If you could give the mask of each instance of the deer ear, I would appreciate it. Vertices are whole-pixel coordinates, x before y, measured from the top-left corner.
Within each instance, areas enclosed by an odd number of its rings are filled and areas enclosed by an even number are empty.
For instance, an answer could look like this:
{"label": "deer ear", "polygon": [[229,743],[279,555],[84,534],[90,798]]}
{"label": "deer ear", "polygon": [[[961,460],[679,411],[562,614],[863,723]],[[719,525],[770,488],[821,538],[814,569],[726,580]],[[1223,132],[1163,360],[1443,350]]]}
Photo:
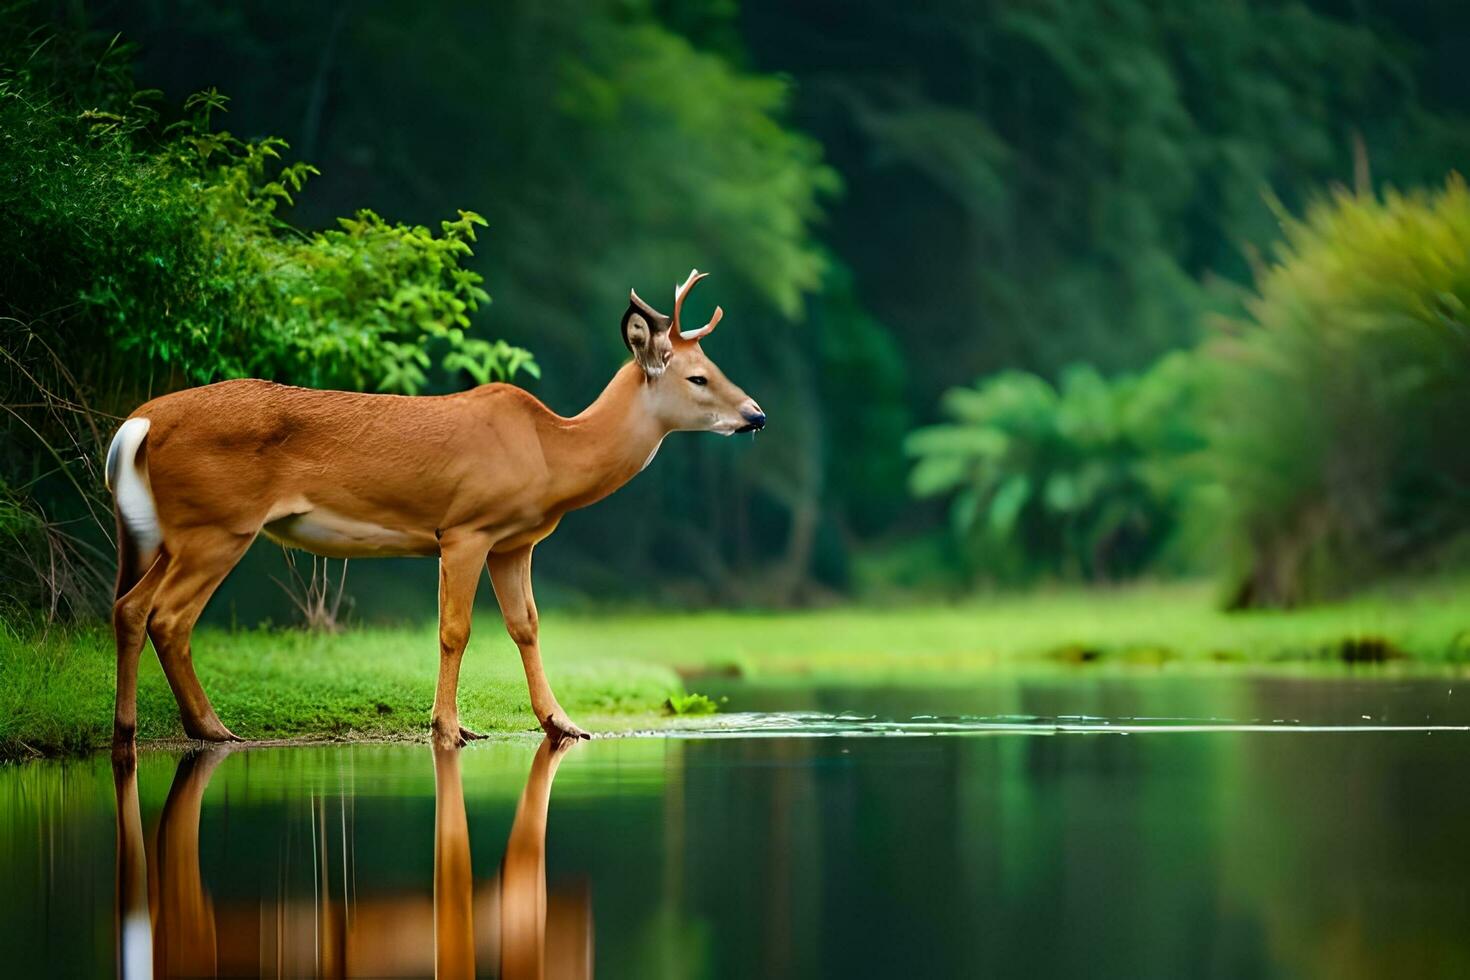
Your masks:
{"label": "deer ear", "polygon": [[639,298],[635,292],[630,292],[630,304],[622,319],[622,334],[624,342],[646,375],[651,378],[661,375],[673,353],[669,332],[670,320],[650,307]]}

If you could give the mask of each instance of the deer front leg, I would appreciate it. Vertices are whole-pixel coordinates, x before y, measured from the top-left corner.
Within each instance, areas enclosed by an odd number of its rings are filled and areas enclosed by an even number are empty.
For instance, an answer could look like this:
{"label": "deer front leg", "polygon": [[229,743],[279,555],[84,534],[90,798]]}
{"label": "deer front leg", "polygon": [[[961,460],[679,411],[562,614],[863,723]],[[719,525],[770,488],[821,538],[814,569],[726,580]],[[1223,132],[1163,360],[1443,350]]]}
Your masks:
{"label": "deer front leg", "polygon": [[531,587],[530,575],[532,546],[528,545],[503,553],[489,553],[487,565],[508,633],[519,648],[527,680],[533,712],[554,743],[566,738],[591,738],[588,733],[572,722],[557,700],[545,676],[539,646],[539,623]]}
{"label": "deer front leg", "polygon": [[457,707],[457,689],[461,660],[470,635],[473,603],[487,547],[479,538],[453,539],[446,535],[441,541],[439,604],[440,667],[432,715],[432,731],[435,744],[446,749],[461,746],[467,738],[478,737],[459,726]]}

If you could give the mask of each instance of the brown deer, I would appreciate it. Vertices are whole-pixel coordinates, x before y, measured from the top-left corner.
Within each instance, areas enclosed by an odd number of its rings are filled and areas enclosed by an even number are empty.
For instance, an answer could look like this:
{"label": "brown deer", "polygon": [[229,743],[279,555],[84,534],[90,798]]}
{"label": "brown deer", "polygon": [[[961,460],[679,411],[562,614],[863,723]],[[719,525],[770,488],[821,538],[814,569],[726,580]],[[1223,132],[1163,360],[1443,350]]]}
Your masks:
{"label": "brown deer", "polygon": [[620,329],[632,356],[588,409],[569,419],[557,415],[526,391],[507,384],[487,384],[454,395],[415,397],[303,389],[257,380],[227,381],[162,396],[139,407],[121,426],[109,449],[106,468],[117,520],[119,564],[113,619],[118,659],[113,751],[128,754],[134,743],[138,660],[146,636],[153,641],[189,737],[209,741],[237,740],[214,711],[191,665],[190,635],[209,598],[260,532],[284,545],[331,557],[438,556],[439,566],[440,671],[432,713],[433,739],[446,747],[476,736],[458,724],[457,683],[481,569],[487,566],[507,629],[520,651],[535,716],[551,738],[589,737],[561,708],[543,672],[531,578],[532,551],[566,513],[608,496],[649,464],[666,434],[683,429],[731,434],[764,428],[766,414],[709,360],[698,343],[722,318],[720,307],[700,329],[684,330],[679,317],[690,289],[705,275],[695,271],[676,289],[672,316],[662,315],[632,292]]}

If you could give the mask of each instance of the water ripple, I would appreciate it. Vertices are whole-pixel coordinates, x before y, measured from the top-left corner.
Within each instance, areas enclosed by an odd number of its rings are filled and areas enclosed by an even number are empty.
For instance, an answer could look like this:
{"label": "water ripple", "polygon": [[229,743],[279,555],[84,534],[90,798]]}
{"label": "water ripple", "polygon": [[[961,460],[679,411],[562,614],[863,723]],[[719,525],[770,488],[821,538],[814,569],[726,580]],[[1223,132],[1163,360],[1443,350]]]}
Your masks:
{"label": "water ripple", "polygon": [[1083,715],[1048,717],[1011,715],[985,716],[943,716],[925,715],[899,720],[850,713],[832,714],[817,712],[731,713],[678,723],[668,729],[628,732],[628,736],[681,738],[764,737],[884,737],[1007,734],[1045,735],[1082,734],[1141,735],[1199,733],[1470,733],[1470,725],[1310,724],[1291,719],[1252,720],[1246,721],[1217,718],[1129,717],[1112,718]]}

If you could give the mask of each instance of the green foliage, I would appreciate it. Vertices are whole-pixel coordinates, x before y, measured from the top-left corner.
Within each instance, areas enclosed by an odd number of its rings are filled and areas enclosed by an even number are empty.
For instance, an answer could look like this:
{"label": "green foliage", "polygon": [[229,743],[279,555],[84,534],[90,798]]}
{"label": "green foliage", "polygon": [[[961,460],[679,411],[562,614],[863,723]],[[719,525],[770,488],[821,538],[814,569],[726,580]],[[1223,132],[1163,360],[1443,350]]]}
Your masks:
{"label": "green foliage", "polygon": [[[0,317],[6,321],[0,360],[3,512],[0,516],[0,566],[7,578],[41,583],[37,590],[17,589],[10,601],[78,610],[100,601],[104,579],[97,542],[111,526],[96,467],[117,414],[168,388],[248,375],[316,386],[416,393],[429,385],[434,368],[480,382],[540,374],[529,351],[478,336],[471,316],[489,300],[480,274],[467,267],[482,217],[467,210],[437,228],[388,222],[366,208],[329,231],[302,232],[283,221],[277,210],[293,204],[315,167],[280,160],[287,143],[273,136],[247,141],[214,126],[229,100],[213,88],[188,97],[180,119],[163,126],[154,106],[160,93],[133,87],[129,46],[34,22],[24,4],[0,21],[0,132],[6,136],[0,167]],[[92,533],[76,531],[79,516],[92,519]]]}
{"label": "green foliage", "polygon": [[828,505],[848,535],[868,536],[888,527],[907,504],[904,483],[906,466],[901,447],[912,422],[907,405],[905,355],[891,331],[868,314],[856,294],[850,271],[837,264],[829,272],[822,295],[812,302],[807,328],[818,353],[815,412],[831,415],[821,439],[825,467],[824,480]]}
{"label": "green foliage", "polygon": [[[685,227],[718,229],[719,268],[752,288],[787,319],[799,316],[805,293],[816,289],[825,266],[823,254],[803,232],[816,214],[817,196],[838,189],[836,173],[820,164],[820,146],[779,123],[789,88],[780,78],[743,73],[721,57],[698,50],[656,22],[602,22],[596,34],[576,25],[585,15],[574,7],[547,17],[556,28],[577,30],[568,55],[561,60],[555,99],[564,119],[589,145],[578,179],[618,186],[628,198],[625,206],[658,210],[678,201],[678,222]],[[642,145],[629,145],[627,131],[638,131]],[[559,21],[562,15],[573,12],[573,22]]]}
{"label": "green foliage", "polygon": [[[34,322],[57,340],[103,352],[101,370],[150,372],[191,384],[251,375],[315,385],[415,392],[424,387],[435,350],[447,366],[486,380],[535,369],[527,352],[472,336],[470,315],[488,299],[478,274],[464,267],[482,217],[466,210],[435,233],[424,227],[390,223],[366,209],[325,232],[298,233],[276,215],[318,170],[306,163],[282,164],[283,139],[242,140],[212,125],[229,101],[214,88],[189,97],[180,120],[160,129],[152,102],[158,93],[133,90],[126,48],[109,47],[93,85],[79,78],[87,41],[59,32],[25,34],[14,23],[0,38],[0,126],[11,138],[0,167],[0,211],[9,227],[5,305],[12,316]],[[64,308],[72,312],[64,320],[47,320],[49,312]]]}
{"label": "green foliage", "polygon": [[1017,366],[1051,375],[1067,362],[1087,361],[1108,372],[1137,368],[1201,336],[1201,314],[1232,306],[1250,271],[1241,247],[1264,246],[1277,231],[1263,188],[1295,205],[1326,182],[1352,174],[1354,137],[1361,136],[1376,173],[1394,180],[1438,179],[1470,149],[1470,129],[1442,106],[1460,98],[1452,65],[1420,81],[1415,71],[1450,44],[1407,44],[1395,28],[1431,22],[1424,5],[1124,0],[1104,4],[1045,0],[940,0],[896,10],[888,0],[851,0],[836,19],[823,6],[747,0],[742,16],[764,62],[791,70],[798,83],[797,119],[825,144],[850,193],[834,210],[830,245],[856,274],[874,316],[905,328],[904,344],[923,399],[980,374]]}
{"label": "green foliage", "polygon": [[46,598],[33,574],[45,549],[44,544],[45,523],[41,516],[28,506],[26,497],[9,486],[0,477],[0,541],[17,556],[3,563],[5,569],[4,586],[0,588],[0,618],[41,604]]}
{"label": "green foliage", "polygon": [[1440,190],[1374,195],[1340,191],[1308,208],[1303,218],[1282,217],[1285,236],[1272,265],[1263,271],[1246,317],[1232,321],[1215,351],[1221,377],[1211,449],[1232,506],[1236,539],[1245,545],[1245,570],[1236,599],[1239,604],[1292,604],[1355,585],[1386,567],[1418,559],[1470,528],[1470,446],[1464,433],[1470,405],[1470,196],[1462,178],[1454,177]]}
{"label": "green foliage", "polygon": [[697,693],[671,695],[664,703],[664,709],[667,714],[675,716],[693,716],[715,714],[720,710],[717,702],[705,695]]}
{"label": "green foliage", "polygon": [[917,460],[909,480],[916,496],[950,496],[953,530],[968,545],[976,568],[990,576],[1012,579],[1040,572],[1101,580],[1136,574],[1158,555],[1180,523],[1185,504],[1196,485],[1182,462],[1203,446],[1195,427],[1194,404],[1199,394],[1198,373],[1190,356],[1176,353],[1142,375],[1105,379],[1090,365],[1066,368],[1057,386],[1026,372],[1007,372],[946,393],[942,408],[952,421],[918,430],[907,439],[906,451]]}

